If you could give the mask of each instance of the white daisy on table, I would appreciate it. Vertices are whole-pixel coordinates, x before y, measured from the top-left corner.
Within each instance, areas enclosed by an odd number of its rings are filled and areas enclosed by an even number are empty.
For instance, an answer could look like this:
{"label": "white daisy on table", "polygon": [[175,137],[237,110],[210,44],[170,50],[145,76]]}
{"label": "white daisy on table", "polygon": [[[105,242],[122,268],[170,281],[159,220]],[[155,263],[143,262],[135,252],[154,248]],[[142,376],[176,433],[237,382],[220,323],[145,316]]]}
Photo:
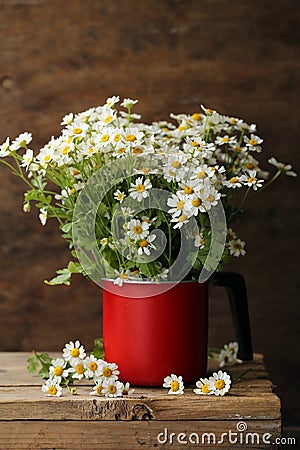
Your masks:
{"label": "white daisy on table", "polygon": [[224,180],[222,184],[227,187],[229,188],[233,188],[233,189],[237,188],[241,188],[242,186],[243,178],[238,176],[233,176],[228,180]]}
{"label": "white daisy on table", "polygon": [[63,350],[63,358],[67,361],[69,361],[76,358],[84,359],[86,355],[84,347],[81,344],[79,340],[76,340],[74,344],[73,340],[66,344]]}
{"label": "white daisy on table", "polygon": [[143,177],[138,177],[135,182],[136,183],[131,183],[131,188],[129,189],[130,195],[133,198],[140,202],[149,196],[149,192],[148,192],[152,187],[152,185],[149,179],[145,179],[145,182]]}
{"label": "white daisy on table", "polygon": [[61,378],[59,377],[54,377],[49,379],[48,379],[42,387],[42,391],[48,395],[46,396],[53,396],[60,397],[62,393],[62,388],[60,385]]}
{"label": "white daisy on table", "polygon": [[123,191],[117,190],[114,194],[114,198],[121,203],[124,201],[125,197],[125,193]]}
{"label": "white daisy on table", "polygon": [[71,373],[73,374],[71,378],[80,380],[84,377],[85,373],[85,363],[84,359],[78,358],[72,358],[69,362],[69,364],[72,366],[68,369],[70,374]]}
{"label": "white daisy on table", "polygon": [[156,249],[155,244],[154,246],[153,242],[156,238],[156,235],[153,234],[149,236],[148,235],[147,239],[144,239],[137,241],[138,249],[138,254],[141,255],[144,253],[149,256],[151,252],[150,248],[151,249]]}
{"label": "white daisy on table", "polygon": [[130,238],[136,241],[140,239],[145,239],[149,234],[149,230],[150,224],[144,221],[142,223],[140,220],[136,219],[132,219],[128,224],[127,230],[128,228],[127,234]]}
{"label": "white daisy on table", "polygon": [[244,248],[246,243],[239,238],[238,239],[234,239],[229,241],[228,244],[228,246],[230,254],[231,255],[236,257],[243,256],[246,254],[246,250]]}
{"label": "white daisy on table", "polygon": [[239,347],[239,346],[238,342],[234,341],[233,342],[229,342],[229,343],[224,345],[224,349],[229,351],[232,356],[233,360],[235,360],[240,361],[237,358]]}
{"label": "white daisy on table", "polygon": [[51,378],[55,376],[60,377],[65,377],[65,379],[68,375],[69,374],[68,369],[65,369],[67,364],[67,360],[66,362],[63,358],[56,358],[58,359],[54,359],[51,361],[51,365],[49,368],[49,374]]}
{"label": "white daisy on table", "polygon": [[15,139],[11,144],[10,146],[10,150],[14,151],[17,150],[22,147],[26,147],[32,140],[32,134],[27,132],[23,132],[17,137]]}
{"label": "white daisy on table", "polygon": [[102,366],[104,361],[100,359],[98,359],[93,355],[89,355],[91,356],[86,357],[84,361],[84,365],[85,369],[84,376],[87,378],[92,378],[99,377],[102,372]]}
{"label": "white daisy on table", "polygon": [[260,145],[263,141],[261,138],[251,133],[250,138],[248,136],[244,136],[244,141],[249,150],[252,151],[260,152],[262,148]]}
{"label": "white daisy on table", "polygon": [[223,396],[229,391],[231,384],[231,379],[227,372],[224,372],[220,370],[218,372],[214,372],[212,376],[210,378],[209,376],[208,389],[215,395],[220,396],[218,395]]}
{"label": "white daisy on table", "polygon": [[47,210],[46,210],[43,208],[40,209],[39,217],[40,221],[43,226],[45,226],[47,221],[47,214],[48,216]]}
{"label": "white daisy on table", "polygon": [[103,380],[101,379],[97,379],[96,381],[95,379],[95,384],[93,388],[92,392],[90,392],[90,395],[102,396],[103,394]]}
{"label": "white daisy on table", "polygon": [[127,381],[124,385],[122,382],[122,396],[129,396],[133,394],[134,393],[134,389],[130,387],[130,383],[128,382]]}
{"label": "white daisy on table", "polygon": [[199,378],[201,379],[196,382],[196,389],[193,389],[193,392],[199,395],[211,395],[213,392],[209,389],[208,384],[209,386],[209,379],[207,378]]}
{"label": "white daisy on table", "polygon": [[99,379],[102,379],[103,382],[108,383],[109,383],[118,379],[119,372],[118,367],[116,363],[109,363],[105,361],[103,361],[101,368],[100,374],[99,375]]}
{"label": "white daisy on table", "polygon": [[218,359],[219,361],[219,367],[221,368],[229,364],[233,363],[234,359],[233,360],[233,356],[229,349],[227,349],[223,348],[220,352]]}
{"label": "white daisy on table", "polygon": [[107,397],[122,397],[123,385],[124,384],[117,380],[111,380],[109,381],[104,383],[103,386],[103,395]]}
{"label": "white daisy on table", "polygon": [[291,164],[287,164],[277,161],[276,158],[273,157],[268,160],[268,163],[276,167],[278,170],[282,171],[285,175],[295,177],[297,176],[297,173],[291,170],[292,169],[292,165]]}
{"label": "white daisy on table", "polygon": [[174,374],[171,374],[171,375],[164,378],[164,380],[163,387],[168,388],[169,388],[168,394],[172,394],[176,395],[185,393],[184,392],[184,385],[183,381],[182,376],[178,376]]}
{"label": "white daisy on table", "polygon": [[8,156],[8,155],[10,151],[10,140],[8,136],[4,143],[3,142],[0,146],[0,157],[4,157]]}
{"label": "white daisy on table", "polygon": [[251,187],[255,190],[262,187],[262,183],[265,181],[261,179],[256,178],[256,170],[249,170],[248,173],[248,175],[243,175],[241,176],[241,180],[242,180],[244,185]]}

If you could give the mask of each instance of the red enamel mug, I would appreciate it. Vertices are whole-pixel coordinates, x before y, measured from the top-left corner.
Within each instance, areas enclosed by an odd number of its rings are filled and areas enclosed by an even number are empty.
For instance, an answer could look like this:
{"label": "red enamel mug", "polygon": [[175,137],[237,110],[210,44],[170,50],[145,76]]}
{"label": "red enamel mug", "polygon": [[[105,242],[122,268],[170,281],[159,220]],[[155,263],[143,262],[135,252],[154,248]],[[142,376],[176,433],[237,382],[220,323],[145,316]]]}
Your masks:
{"label": "red enamel mug", "polygon": [[[207,367],[208,323],[208,299],[209,283],[226,287],[228,293],[238,340],[240,345],[239,358],[246,360],[252,359],[252,349],[247,301],[244,279],[240,274],[220,272],[214,275],[210,282],[200,283],[196,281],[183,281],[177,284],[171,283],[162,291],[161,284],[134,281],[124,282],[121,287],[113,284],[112,280],[103,280],[103,338],[105,358],[108,362],[114,362],[118,364],[120,374],[119,378],[123,381],[129,381],[132,385],[141,386],[161,386],[165,377],[171,374],[181,375],[186,384],[194,383],[200,377],[205,375]],[[136,297],[137,290],[141,290],[143,296]]]}

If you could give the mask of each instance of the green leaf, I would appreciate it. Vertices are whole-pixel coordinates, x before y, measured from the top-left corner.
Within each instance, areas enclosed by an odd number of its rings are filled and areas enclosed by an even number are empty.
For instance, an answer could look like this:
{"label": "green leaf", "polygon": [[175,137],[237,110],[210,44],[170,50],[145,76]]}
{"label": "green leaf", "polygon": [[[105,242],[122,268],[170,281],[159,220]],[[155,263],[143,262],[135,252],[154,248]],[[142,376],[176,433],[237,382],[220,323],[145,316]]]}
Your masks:
{"label": "green leaf", "polygon": [[34,373],[38,368],[41,364],[41,368],[38,373],[41,377],[45,379],[49,377],[49,369],[51,365],[52,359],[49,355],[48,353],[38,353],[34,350],[33,352],[34,356],[28,358],[27,363],[28,361],[28,366],[27,368],[30,373]]}
{"label": "green leaf", "polygon": [[104,357],[104,353],[103,340],[102,338],[98,338],[94,340],[94,348],[92,352],[92,354],[96,357],[94,358],[103,359]]}

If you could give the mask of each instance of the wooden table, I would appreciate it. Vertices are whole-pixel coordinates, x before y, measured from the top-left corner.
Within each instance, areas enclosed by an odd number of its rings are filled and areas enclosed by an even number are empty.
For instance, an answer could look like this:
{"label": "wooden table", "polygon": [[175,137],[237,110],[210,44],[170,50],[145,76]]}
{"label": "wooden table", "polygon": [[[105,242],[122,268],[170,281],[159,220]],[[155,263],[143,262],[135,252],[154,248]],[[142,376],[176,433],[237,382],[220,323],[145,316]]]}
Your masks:
{"label": "wooden table", "polygon": [[[78,395],[73,396],[64,390],[61,398],[46,397],[41,390],[42,381],[38,375],[29,374],[26,370],[29,353],[0,353],[0,450],[20,449],[109,449],[130,450],[142,448],[219,448],[228,449],[269,448],[281,434],[281,424],[280,401],[274,391],[274,386],[269,379],[261,355],[256,354],[253,362],[243,363],[226,369],[233,379],[250,368],[244,377],[233,385],[228,394],[223,397],[209,396],[201,396],[194,394],[191,387],[186,388],[184,395],[176,396],[168,395],[166,389],[158,388],[136,388],[132,397],[109,399],[90,395],[91,385],[78,382]],[[218,368],[215,361],[210,364],[209,370]]]}

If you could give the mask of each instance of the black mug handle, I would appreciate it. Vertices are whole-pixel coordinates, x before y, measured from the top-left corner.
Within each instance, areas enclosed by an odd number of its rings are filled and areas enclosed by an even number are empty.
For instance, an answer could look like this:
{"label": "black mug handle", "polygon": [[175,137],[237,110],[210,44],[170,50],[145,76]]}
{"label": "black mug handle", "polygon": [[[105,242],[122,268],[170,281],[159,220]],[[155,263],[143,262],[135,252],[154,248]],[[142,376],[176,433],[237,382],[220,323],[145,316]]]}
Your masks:
{"label": "black mug handle", "polygon": [[225,287],[227,292],[230,304],[234,325],[239,346],[238,358],[244,361],[248,361],[253,359],[253,355],[251,335],[249,315],[248,306],[246,286],[244,278],[241,274],[234,272],[215,272],[211,279],[212,284],[218,286]]}

